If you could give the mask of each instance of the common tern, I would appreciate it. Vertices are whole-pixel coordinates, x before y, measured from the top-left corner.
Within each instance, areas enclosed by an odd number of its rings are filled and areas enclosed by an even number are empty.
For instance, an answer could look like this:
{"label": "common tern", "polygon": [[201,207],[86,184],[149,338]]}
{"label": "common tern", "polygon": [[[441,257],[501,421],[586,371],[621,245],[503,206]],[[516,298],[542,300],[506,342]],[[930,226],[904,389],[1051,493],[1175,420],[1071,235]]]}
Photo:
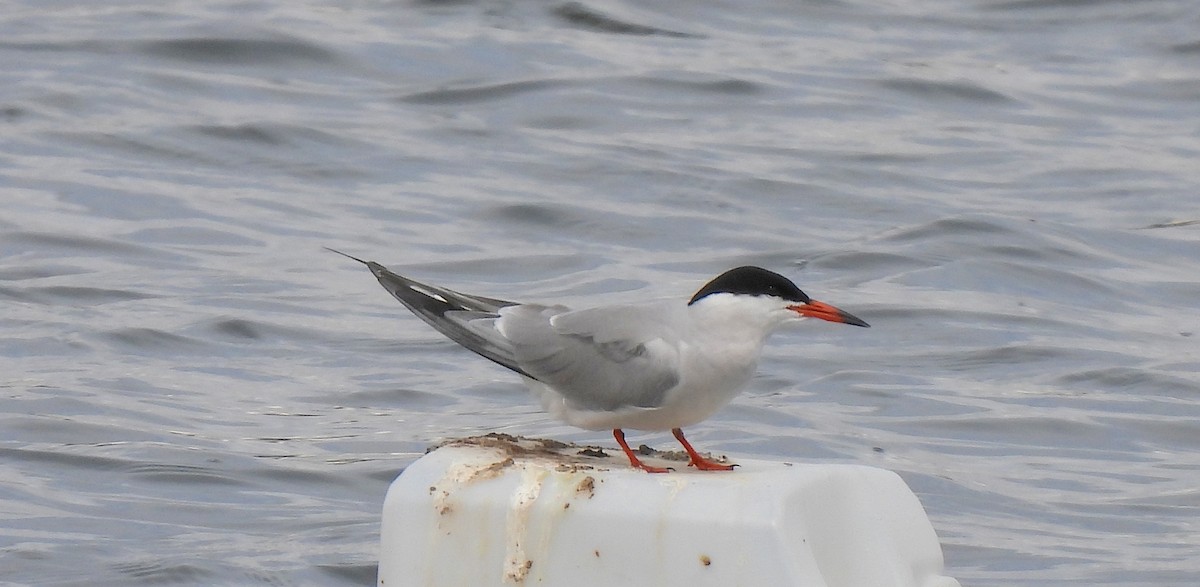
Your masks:
{"label": "common tern", "polygon": [[703,421],[728,403],[751,378],[766,338],[780,326],[812,318],[864,327],[868,323],[829,304],[813,300],[786,277],[759,267],[745,266],[726,271],[703,286],[685,303],[673,300],[605,306],[576,310],[560,305],[527,304],[467,294],[415,281],[390,271],[382,265],[328,249],[366,265],[387,291],[430,326],[460,345],[523,376],[546,411],[569,424],[589,430],[610,429],[632,466],[654,474],[671,470],[642,463],[626,442],[623,429],[670,430],[689,456],[689,465],[701,470],[731,470],[734,465],[715,462],[700,455],[686,439],[681,428]]}

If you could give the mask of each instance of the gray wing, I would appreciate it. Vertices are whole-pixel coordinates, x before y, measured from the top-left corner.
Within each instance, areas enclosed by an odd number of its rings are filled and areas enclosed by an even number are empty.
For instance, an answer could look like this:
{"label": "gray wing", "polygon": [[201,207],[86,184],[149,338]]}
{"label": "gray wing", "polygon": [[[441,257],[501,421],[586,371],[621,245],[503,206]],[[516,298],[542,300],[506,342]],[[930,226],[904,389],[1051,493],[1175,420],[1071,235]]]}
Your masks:
{"label": "gray wing", "polygon": [[510,343],[521,368],[533,378],[552,387],[577,409],[612,410],[631,407],[652,408],[662,404],[665,394],[678,383],[678,346],[674,340],[674,332],[663,324],[661,314],[655,308],[636,306],[609,307],[572,311],[562,306],[522,305],[500,308],[500,318],[495,325]]}
{"label": "gray wing", "polygon": [[328,249],[366,265],[385,289],[418,317],[447,337],[468,349],[494,362],[525,376],[535,377],[520,366],[511,344],[494,326],[501,308],[516,306],[515,302],[460,293],[452,290],[419,282],[394,273],[376,262],[363,260],[332,249]]}

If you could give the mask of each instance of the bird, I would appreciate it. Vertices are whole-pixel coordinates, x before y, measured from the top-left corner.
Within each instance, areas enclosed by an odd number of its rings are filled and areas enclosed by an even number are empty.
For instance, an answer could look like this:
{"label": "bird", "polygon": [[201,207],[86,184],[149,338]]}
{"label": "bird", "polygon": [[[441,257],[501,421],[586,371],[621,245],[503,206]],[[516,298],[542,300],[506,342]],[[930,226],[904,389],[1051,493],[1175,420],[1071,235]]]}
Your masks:
{"label": "bird", "polygon": [[868,328],[867,322],[834,306],[810,298],[788,278],[764,268],[749,266],[734,267],[709,281],[685,302],[671,299],[573,310],[565,306],[515,302],[464,293],[416,281],[388,270],[385,266],[325,247],[366,266],[386,290],[416,316],[459,345],[522,376],[547,412],[571,425],[591,430],[610,430],[632,467],[651,473],[665,473],[673,469],[644,464],[627,443],[623,430],[670,431],[688,454],[688,465],[704,471],[729,471],[736,466],[702,457],[685,438],[683,428],[703,421],[729,403],[751,379],[767,337],[782,325],[813,319]]}

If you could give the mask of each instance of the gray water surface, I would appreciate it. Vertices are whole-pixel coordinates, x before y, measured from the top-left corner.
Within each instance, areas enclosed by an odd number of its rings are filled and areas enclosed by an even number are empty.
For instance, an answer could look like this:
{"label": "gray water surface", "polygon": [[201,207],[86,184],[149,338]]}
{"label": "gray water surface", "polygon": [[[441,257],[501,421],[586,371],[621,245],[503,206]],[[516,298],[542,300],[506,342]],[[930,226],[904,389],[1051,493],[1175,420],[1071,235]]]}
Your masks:
{"label": "gray water surface", "polygon": [[[611,439],[550,420],[510,373],[457,348],[408,314],[359,265],[320,249],[329,245],[435,283],[496,297],[582,306],[654,296],[687,297],[713,275],[736,264],[758,264],[791,276],[812,296],[847,309],[873,324],[869,330],[810,323],[775,335],[747,392],[688,435],[701,449],[736,456],[879,466],[899,472],[922,500],[944,545],[948,573],[967,585],[1194,585],[1200,566],[1200,85],[1200,11],[1189,1],[417,2],[25,2],[8,3],[0,20],[0,583],[19,585],[365,585],[375,581],[380,505],[389,482],[430,445],[444,438],[498,431],[597,444]],[[670,435],[631,433],[631,440],[670,448]]]}

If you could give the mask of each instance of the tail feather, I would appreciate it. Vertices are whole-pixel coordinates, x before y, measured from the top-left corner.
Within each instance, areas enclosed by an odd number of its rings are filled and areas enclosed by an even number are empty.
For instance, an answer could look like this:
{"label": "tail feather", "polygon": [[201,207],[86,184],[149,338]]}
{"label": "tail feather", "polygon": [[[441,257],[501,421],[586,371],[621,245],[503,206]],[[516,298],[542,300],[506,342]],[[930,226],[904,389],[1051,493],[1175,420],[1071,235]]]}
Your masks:
{"label": "tail feather", "polygon": [[327,247],[331,251],[337,253],[366,265],[385,289],[417,316],[439,332],[468,349],[498,364],[527,377],[532,377],[518,365],[511,345],[492,325],[499,316],[499,310],[504,307],[518,305],[514,302],[460,293],[452,290],[418,282],[395,273],[376,262],[363,260]]}

